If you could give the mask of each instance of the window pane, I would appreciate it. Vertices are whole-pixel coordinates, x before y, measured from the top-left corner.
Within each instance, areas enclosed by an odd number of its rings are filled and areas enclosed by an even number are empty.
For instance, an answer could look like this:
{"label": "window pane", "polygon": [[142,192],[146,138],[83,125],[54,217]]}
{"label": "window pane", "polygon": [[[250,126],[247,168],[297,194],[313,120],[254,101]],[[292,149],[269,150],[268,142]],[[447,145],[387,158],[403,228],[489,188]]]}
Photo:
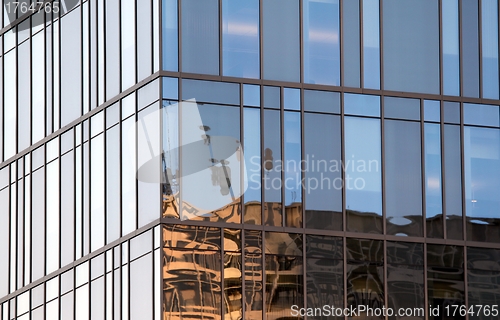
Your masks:
{"label": "window pane", "polygon": [[[106,16],[106,37],[107,41],[105,42],[106,50],[106,96],[108,100],[117,95],[120,91],[120,59],[118,59],[120,52],[120,33],[119,16],[120,12],[119,9],[120,2],[117,0],[112,0],[105,3],[106,8],[105,12]],[[140,22],[145,24],[145,21]]]}
{"label": "window pane", "polygon": [[333,0],[322,1],[314,0],[305,0],[303,3],[303,12],[304,74],[304,82],[309,83],[317,84],[340,85],[340,46],[339,23],[339,0]]}
{"label": "window pane", "polygon": [[500,192],[500,130],[496,129],[492,129],[469,127],[465,127],[464,135],[465,171],[465,178],[467,225],[467,240],[480,241],[496,242],[500,241],[499,222],[498,212],[500,211],[500,199],[498,195]]}
{"label": "window pane", "polygon": [[[47,165],[46,180],[47,178],[46,185],[48,191],[46,197],[47,197],[46,222],[47,229],[46,238],[47,253],[46,268],[47,274],[57,270],[60,266],[59,261],[59,253],[60,247],[59,230],[60,226],[59,215],[59,207],[60,203],[59,192],[59,162],[57,160]],[[39,239],[33,238],[35,241]]]}
{"label": "window pane", "polygon": [[135,122],[133,117],[122,122],[122,139],[121,143],[122,147],[122,163],[121,167],[122,171],[122,175],[121,179],[122,185],[122,235],[125,235],[136,229],[136,169],[135,130]]}
{"label": "window pane", "polygon": [[105,222],[104,215],[104,195],[105,189],[104,172],[104,135],[102,134],[91,140],[91,220],[91,251],[93,251],[104,246],[105,241],[104,240],[105,231],[104,226]]}
{"label": "window pane", "polygon": [[134,261],[130,265],[130,299],[132,303],[130,305],[130,320],[154,319],[153,312],[154,308],[153,303],[153,263],[152,254],[147,254],[146,256]]}
{"label": "window pane", "polygon": [[464,113],[464,124],[478,125],[498,127],[500,126],[500,114],[498,106],[490,105],[475,104],[463,103]]}
{"label": "window pane", "polygon": [[131,21],[135,21],[135,0],[121,0],[121,53],[122,87],[124,91],[136,83],[136,55],[135,32],[136,34],[135,23],[130,23]]}
{"label": "window pane", "polygon": [[363,19],[363,64],[364,68],[363,72],[364,78],[363,88],[380,89],[380,47],[379,32],[380,28],[379,23],[379,0],[363,0],[363,13],[362,11]]}
{"label": "window pane", "polygon": [[245,208],[245,223],[254,224],[261,224],[262,220],[261,211],[261,159],[260,120],[260,109],[248,108],[244,108],[244,145],[245,165],[247,172],[248,187],[244,194]]}
{"label": "window pane", "polygon": [[163,202],[162,209],[164,217],[168,217],[179,218],[178,205],[174,196],[179,193],[179,175],[180,171],[179,164],[179,141],[178,104],[164,101],[162,112],[162,118],[163,144],[162,148],[164,155],[161,160],[162,176],[162,184]]}
{"label": "window pane", "polygon": [[349,231],[373,233],[382,233],[383,228],[382,215],[382,193],[381,170],[381,137],[380,120],[376,119],[371,119],[351,117],[345,117],[345,163],[343,168],[344,172],[344,182],[346,193],[347,229]]}
{"label": "window pane", "polygon": [[344,93],[344,110],[345,114],[380,117],[380,96],[370,95],[356,94]]}
{"label": "window pane", "polygon": [[386,203],[387,233],[393,235],[422,236],[422,189],[420,137],[420,123],[403,121],[385,120],[385,159],[386,191],[385,199]]}
{"label": "window pane", "polygon": [[482,36],[481,42],[482,46],[482,98],[499,99],[499,73],[498,50],[498,2],[495,0],[481,0],[481,18],[482,26],[481,30]]}
{"label": "window pane", "polygon": [[463,76],[462,74],[463,88],[462,95],[469,97],[479,97],[479,40],[478,29],[479,25],[478,20],[478,0],[462,0],[461,14],[462,46],[462,54],[463,52],[462,62]]}
{"label": "window pane", "polygon": [[106,242],[109,243],[119,238],[120,236],[120,157],[120,135],[119,126],[116,126],[107,131],[106,140],[106,230]]}
{"label": "window pane", "polygon": [[264,78],[270,80],[293,81],[300,82],[300,62],[299,33],[299,1],[295,0],[275,0],[273,1],[263,1],[263,50]]}
{"label": "window pane", "polygon": [[137,71],[138,81],[143,79],[152,74],[152,43],[153,39],[152,32],[152,1],[146,1],[136,0],[137,20],[138,22],[136,23],[137,29],[136,39],[137,43],[137,60],[138,66]]}
{"label": "window pane", "polygon": [[440,125],[438,124],[425,123],[424,129],[425,137],[424,143],[425,147],[425,188],[427,236],[437,238],[443,238],[442,203],[441,174],[441,152]]}
{"label": "window pane", "polygon": [[305,202],[306,225],[309,228],[336,230],[342,230],[342,184],[341,169],[336,166],[341,160],[341,149],[340,120],[339,116],[304,113],[304,120],[305,175],[304,179],[306,204]]}
{"label": "window pane", "polygon": [[81,13],[78,7],[62,18],[61,23],[61,66],[60,70],[61,74],[61,126],[65,126],[81,115],[82,111],[82,88],[81,84],[82,78],[82,69],[81,65],[82,61],[81,36]]}
{"label": "window pane", "polygon": [[460,124],[460,103],[456,102],[451,102],[445,101],[443,105],[444,119],[444,123],[449,123]]}
{"label": "window pane", "polygon": [[[32,226],[33,224],[32,233],[32,256],[31,260],[32,280],[37,280],[45,275],[45,271],[43,267],[45,264],[45,246],[44,241],[39,241],[39,239],[45,239],[45,214],[32,214]],[[41,207],[45,207],[45,169],[43,168],[36,171],[32,174],[32,190],[37,190],[36,192],[32,192],[32,199],[31,203],[36,204]]]}
{"label": "window pane", "polygon": [[260,73],[259,54],[259,0],[237,1],[223,0],[222,5],[222,33],[223,39],[222,43],[223,47],[223,75],[228,76],[251,78],[259,78]]}
{"label": "window pane", "polygon": [[277,110],[264,110],[264,182],[264,219],[265,219],[264,224],[274,226],[282,226],[281,198],[281,174],[282,170],[280,128],[280,112]]}
{"label": "window pane", "polygon": [[185,72],[219,75],[219,15],[218,0],[212,0],[200,1],[194,0],[181,0],[182,24],[182,71]]}
{"label": "window pane", "polygon": [[[30,64],[28,63],[30,60],[30,41],[28,41],[18,46],[18,120],[18,151],[23,150],[30,146],[31,130],[31,121],[30,117],[31,109],[31,97]],[[11,81],[10,79],[6,79],[6,81]],[[33,85],[37,86],[38,84]]]}
{"label": "window pane", "polygon": [[3,129],[4,129],[3,135],[4,143],[4,160],[8,159],[13,156],[14,156],[17,151],[16,144],[16,126],[17,122],[16,109],[17,104],[16,102],[17,92],[16,87],[17,80],[16,61],[16,51],[14,50],[4,55],[4,81],[3,79],[4,89],[3,91],[4,95],[4,113],[3,117],[4,123]]}
{"label": "window pane", "polygon": [[[0,254],[4,257],[9,257],[9,225],[9,188],[6,188],[0,191]],[[9,293],[8,279],[9,269],[9,259],[5,258],[0,260],[0,271],[4,276],[0,278],[0,295],[4,296]]]}
{"label": "window pane", "polygon": [[439,94],[439,29],[438,2],[431,0],[412,0],[403,2],[398,0],[383,0],[383,27],[384,33],[383,37],[384,47],[384,85],[386,90],[427,93]]}
{"label": "window pane", "polygon": [[460,78],[459,33],[459,0],[442,0],[442,14],[443,60],[443,94],[458,96],[460,93]]}
{"label": "window pane", "polygon": [[207,102],[229,104],[236,105],[240,105],[240,100],[239,85],[234,83],[230,83],[185,79],[184,79],[182,81],[182,99],[185,100],[194,99],[198,102]]}
{"label": "window pane", "polygon": [[310,111],[330,113],[340,114],[340,93],[336,92],[306,90],[305,90],[304,91],[304,111]]}
{"label": "window pane", "polygon": [[344,74],[343,85],[350,87],[360,87],[360,20],[360,16],[359,12],[360,8],[359,0],[342,1],[343,13],[343,29],[342,34],[343,38],[344,68]]}
{"label": "window pane", "polygon": [[74,194],[75,190],[74,171],[75,161],[73,151],[61,157],[61,234],[61,266],[64,266],[74,261],[74,237],[75,239],[74,230]]}
{"label": "window pane", "polygon": [[290,227],[302,227],[302,192],[301,183],[302,179],[301,158],[301,121],[299,112],[284,112],[284,153],[285,165],[284,169],[285,189],[285,213],[286,225]]}
{"label": "window pane", "polygon": [[463,239],[462,199],[462,168],[460,139],[460,127],[456,125],[444,125],[444,161],[446,165],[444,166],[445,186],[445,198],[447,238],[451,239]]}
{"label": "window pane", "polygon": [[393,97],[384,97],[384,117],[387,118],[405,119],[412,120],[420,120],[420,100],[416,99],[401,98]]}
{"label": "window pane", "polygon": [[163,39],[163,69],[170,71],[178,71],[178,14],[177,0],[163,0],[162,7]]}

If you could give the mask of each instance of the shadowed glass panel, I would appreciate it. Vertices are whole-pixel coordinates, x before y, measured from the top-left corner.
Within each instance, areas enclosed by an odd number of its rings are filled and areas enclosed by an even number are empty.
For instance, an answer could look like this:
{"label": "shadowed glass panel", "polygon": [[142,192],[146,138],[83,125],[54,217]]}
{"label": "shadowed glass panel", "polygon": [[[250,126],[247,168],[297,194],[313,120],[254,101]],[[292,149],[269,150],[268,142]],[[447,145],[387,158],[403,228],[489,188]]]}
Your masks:
{"label": "shadowed glass panel", "polygon": [[304,176],[305,200],[305,212],[306,226],[310,228],[336,230],[342,230],[342,173],[339,164],[341,160],[340,116],[304,113],[304,131],[305,169]]}
{"label": "shadowed glass panel", "polygon": [[386,203],[387,233],[393,235],[422,236],[422,192],[421,155],[420,147],[421,143],[420,128],[420,123],[403,121],[385,120],[385,158],[386,192],[385,197]]}
{"label": "shadowed glass panel", "polygon": [[270,80],[291,81],[300,82],[300,49],[299,44],[300,40],[299,35],[299,1],[295,0],[273,0],[273,1],[263,1],[263,13],[262,17],[263,21],[263,67],[264,71],[263,78]]}
{"label": "shadowed glass panel", "polygon": [[407,1],[391,0],[383,0],[383,17],[384,75],[384,89],[389,90],[439,94],[439,83],[439,7],[438,2],[431,0],[411,0]]}
{"label": "shadowed glass panel", "polygon": [[441,153],[440,124],[426,123],[425,122],[424,129],[425,161],[425,188],[427,237],[442,238],[443,234],[442,186],[441,177]]}

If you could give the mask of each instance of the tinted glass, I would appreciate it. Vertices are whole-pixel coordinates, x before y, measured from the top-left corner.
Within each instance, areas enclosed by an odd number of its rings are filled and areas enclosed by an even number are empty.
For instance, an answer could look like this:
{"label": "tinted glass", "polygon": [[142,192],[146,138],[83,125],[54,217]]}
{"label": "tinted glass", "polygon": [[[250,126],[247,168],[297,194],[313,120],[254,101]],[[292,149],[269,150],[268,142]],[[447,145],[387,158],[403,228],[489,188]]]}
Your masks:
{"label": "tinted glass", "polygon": [[184,79],[182,82],[182,99],[185,100],[194,99],[197,101],[239,105],[240,103],[239,85],[234,83],[225,83],[219,82]]}
{"label": "tinted glass", "polygon": [[333,0],[322,1],[312,0],[307,0],[303,2],[303,32],[304,54],[304,81],[308,83],[335,85],[340,85],[340,50],[339,17],[339,0]]}
{"label": "tinted glass", "polygon": [[463,103],[464,113],[464,124],[478,125],[487,126],[500,127],[500,113],[499,106],[489,105],[475,104]]}
{"label": "tinted glass", "polygon": [[421,143],[420,130],[420,124],[416,122],[410,122],[390,120],[385,120],[385,157],[386,193],[385,197],[386,203],[387,233],[393,235],[422,236],[422,195],[421,154],[420,147]]}
{"label": "tinted glass", "polygon": [[481,32],[482,36],[481,41],[482,46],[481,50],[482,56],[482,98],[499,99],[499,77],[498,46],[498,2],[495,0],[481,0]]}
{"label": "tinted glass", "polygon": [[219,74],[219,8],[217,0],[198,1],[194,0],[181,0],[182,23],[181,27],[182,37],[182,72],[188,72],[206,74]]}
{"label": "tinted glass", "polygon": [[251,78],[258,78],[260,74],[259,53],[259,0],[253,0],[241,2],[237,1],[224,0],[222,3],[222,28],[223,74],[229,76]]}
{"label": "tinted glass", "polygon": [[498,213],[500,209],[500,200],[498,196],[500,189],[500,130],[496,129],[492,129],[469,127],[465,127],[464,136],[465,170],[466,205],[467,223],[467,239],[477,241],[486,241],[493,242],[500,241],[500,233],[498,227]]}
{"label": "tinted glass", "polygon": [[478,5],[478,0],[462,0],[461,14],[462,46],[462,54],[463,52],[462,63],[463,95],[469,97],[479,97],[479,39],[478,30],[479,26],[478,19],[479,14]]}
{"label": "tinted glass", "polygon": [[244,108],[244,143],[245,165],[247,172],[248,187],[244,194],[245,208],[245,223],[256,224],[261,224],[262,219],[261,212],[261,167],[262,169],[261,161],[260,118],[260,110],[252,108]]}
{"label": "tinted glass", "polygon": [[379,117],[380,115],[380,96],[355,94],[345,93],[344,96],[344,110],[345,114],[353,115],[357,115]]}
{"label": "tinted glass", "polygon": [[444,125],[444,146],[443,153],[445,165],[444,170],[445,200],[447,237],[451,239],[463,239],[462,200],[462,182],[463,180],[461,170],[462,160],[461,162],[460,131],[460,127],[455,125]]}
{"label": "tinted glass", "polygon": [[383,18],[384,72],[384,89],[389,90],[439,94],[439,29],[438,2],[431,0],[412,0],[403,2],[396,0],[383,0]]}
{"label": "tinted glass", "polygon": [[360,75],[361,71],[360,62],[360,12],[359,14],[360,8],[359,0],[355,0],[351,1],[342,2],[343,22],[342,34],[343,40],[344,74],[343,85],[350,87],[360,87]]}
{"label": "tinted glass", "polygon": [[345,117],[345,162],[342,168],[344,171],[344,182],[346,193],[347,227],[349,231],[376,233],[382,233],[382,193],[381,170],[381,143],[380,120],[376,119],[371,119],[351,117]]}
{"label": "tinted glass", "polygon": [[320,112],[340,114],[340,93],[336,92],[306,90],[303,91],[304,97],[304,110],[308,111]]}
{"label": "tinted glass", "polygon": [[282,169],[281,150],[280,127],[280,113],[276,110],[264,110],[264,153],[263,157],[264,163],[264,182],[263,184],[265,197],[264,212],[264,224],[269,225],[274,225],[278,226],[282,225],[281,198],[281,175]]}
{"label": "tinted glass", "polygon": [[263,2],[263,40],[263,63],[264,73],[263,78],[271,80],[294,81],[296,82],[300,81],[300,67],[299,28],[299,1],[295,0],[276,0]]}
{"label": "tinted glass", "polygon": [[362,4],[363,8],[362,12],[363,20],[363,77],[364,81],[363,88],[380,89],[380,39],[379,32],[380,28],[379,21],[379,0],[363,0]]}
{"label": "tinted glass", "polygon": [[299,112],[284,112],[284,161],[285,201],[286,226],[299,227],[302,225],[302,192],[301,183],[302,179],[301,158],[301,121]]}
{"label": "tinted glass", "polygon": [[176,0],[162,0],[162,22],[163,34],[162,32],[163,40],[163,69],[171,71],[178,71],[178,26],[177,15],[178,9]]}
{"label": "tinted glass", "polygon": [[443,48],[443,94],[458,96],[460,92],[460,60],[459,49],[460,51],[459,42],[459,1],[455,0],[442,0],[442,26]]}
{"label": "tinted glass", "polygon": [[425,161],[425,187],[427,236],[441,238],[443,237],[442,205],[441,170],[441,152],[440,125],[438,124],[425,123],[424,129]]}
{"label": "tinted glass", "polygon": [[391,97],[384,97],[384,117],[387,118],[405,119],[412,120],[420,120],[420,100],[416,99],[412,99]]}
{"label": "tinted glass", "polygon": [[341,168],[335,165],[341,162],[340,118],[336,116],[304,113],[304,130],[305,174],[304,180],[306,227],[311,228],[337,230],[342,230],[342,219],[341,215],[342,207],[342,187]]}

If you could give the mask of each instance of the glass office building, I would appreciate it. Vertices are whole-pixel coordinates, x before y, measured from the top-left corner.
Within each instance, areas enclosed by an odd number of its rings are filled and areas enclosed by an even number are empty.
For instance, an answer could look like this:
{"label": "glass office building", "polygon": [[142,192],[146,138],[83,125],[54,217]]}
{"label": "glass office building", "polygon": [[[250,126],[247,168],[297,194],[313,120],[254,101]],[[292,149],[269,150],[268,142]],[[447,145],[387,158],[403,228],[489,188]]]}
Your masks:
{"label": "glass office building", "polygon": [[498,319],[500,296],[500,158],[499,3],[495,0],[65,0],[44,2],[3,0],[0,18],[0,304],[0,320],[221,319],[295,319],[293,310],[305,311],[332,305],[337,308],[392,308],[396,314],[310,314],[306,319]]}

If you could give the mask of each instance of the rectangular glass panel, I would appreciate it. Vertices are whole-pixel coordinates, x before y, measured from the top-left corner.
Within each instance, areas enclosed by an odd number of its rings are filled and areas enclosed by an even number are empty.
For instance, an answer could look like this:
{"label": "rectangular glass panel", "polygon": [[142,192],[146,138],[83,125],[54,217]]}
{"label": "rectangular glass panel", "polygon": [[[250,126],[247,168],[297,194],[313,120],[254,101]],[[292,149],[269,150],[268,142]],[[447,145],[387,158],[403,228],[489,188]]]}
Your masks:
{"label": "rectangular glass panel", "polygon": [[[120,2],[117,0],[112,0],[110,1],[106,1],[105,6],[106,23],[105,27],[106,37],[105,45],[106,55],[106,96],[108,100],[119,94],[121,88],[120,77],[120,59],[118,58],[120,55],[120,31]],[[146,23],[146,21],[142,21],[142,23]]]}
{"label": "rectangular glass panel", "polygon": [[9,255],[9,225],[10,227],[9,218],[9,188],[6,188],[0,191],[0,254],[5,258],[0,260],[0,271],[4,276],[0,278],[0,295],[5,296],[9,293],[8,279],[9,269],[9,259],[7,258]]}
{"label": "rectangular glass panel", "polygon": [[153,319],[153,312],[154,308],[153,301],[153,258],[151,253],[130,263],[130,299],[132,303],[130,303],[130,320]]}
{"label": "rectangular glass panel", "polygon": [[91,180],[91,199],[91,246],[91,251],[93,251],[104,246],[105,242],[105,215],[104,217],[105,209],[104,199],[105,191],[104,139],[104,135],[101,134],[91,140]]}
{"label": "rectangular glass panel", "polygon": [[[46,179],[46,188],[47,192],[46,197],[47,201],[46,206],[46,224],[47,228],[46,239],[46,245],[47,249],[46,256],[47,257],[46,264],[46,270],[47,274],[57,270],[60,266],[59,254],[60,248],[60,240],[59,236],[60,222],[59,207],[60,203],[59,190],[59,163],[57,160],[47,165]],[[38,238],[32,238],[36,241],[40,241]]]}
{"label": "rectangular glass panel", "polygon": [[61,234],[61,266],[64,266],[74,261],[74,241],[75,237],[74,232],[75,228],[74,219],[75,221],[74,210],[75,200],[74,195],[75,190],[74,169],[75,163],[74,154],[72,151],[61,157]]}
{"label": "rectangular glass panel", "polygon": [[[136,14],[135,11],[135,0],[121,0],[121,60],[122,82],[122,89],[124,90],[130,87],[136,83],[136,49],[135,34],[136,32],[134,23]],[[168,9],[164,7],[164,11],[168,11]],[[176,10],[172,13],[177,12]],[[176,48],[175,52],[177,52]]]}
{"label": "rectangular glass panel", "polygon": [[442,0],[442,23],[443,67],[443,94],[457,96],[460,94],[460,78],[459,31],[459,0]]}
{"label": "rectangular glass panel", "polygon": [[106,138],[106,243],[112,242],[120,237],[120,167],[120,130],[119,126],[116,126],[107,131]]}
{"label": "rectangular glass panel", "polygon": [[162,146],[163,154],[161,158],[162,178],[162,211],[164,217],[170,217],[179,218],[178,204],[174,196],[178,194],[179,190],[179,175],[180,171],[179,164],[179,151],[178,106],[177,102],[173,104],[169,101],[163,101],[162,117],[162,133],[163,137],[162,141],[163,145]]}
{"label": "rectangular glass panel", "polygon": [[[79,7],[64,16],[61,20],[61,37],[60,41],[61,45],[60,49],[61,51],[61,68],[60,66],[61,78],[60,82],[61,90],[61,126],[65,126],[82,114],[82,65],[81,30],[81,13]],[[58,104],[54,103],[54,110],[58,109]],[[54,66],[59,65],[55,60]],[[54,43],[58,42],[56,37]],[[57,92],[54,92],[55,99]],[[55,121],[55,126],[59,122]],[[55,84],[54,89],[58,88]],[[54,70],[54,76],[56,75]]]}
{"label": "rectangular glass panel", "polygon": [[478,104],[463,103],[464,113],[464,124],[475,125],[489,126],[498,127],[500,126],[500,110],[499,106]]}
{"label": "rectangular glass panel", "polygon": [[307,111],[320,112],[340,114],[340,93],[336,92],[321,91],[309,90],[303,90],[304,98],[304,110]]}
{"label": "rectangular glass panel", "polygon": [[284,112],[284,161],[285,200],[285,212],[286,226],[293,227],[301,227],[303,219],[302,216],[302,192],[301,183],[302,179],[301,142],[301,116],[299,112]]}
{"label": "rectangular glass panel", "polygon": [[363,6],[363,64],[364,88],[376,89],[380,89],[380,39],[379,32],[380,28],[379,23],[379,0],[363,0],[362,4]]}
{"label": "rectangular glass panel", "polygon": [[424,121],[440,122],[441,116],[441,114],[440,101],[432,100],[424,100]]}
{"label": "rectangular glass panel", "polygon": [[[387,282],[388,302],[389,308],[391,308],[397,312],[400,310],[407,310],[408,314],[411,314],[411,319],[418,320],[425,320],[424,283],[424,272],[423,267],[400,264],[394,265],[389,264],[387,267]],[[406,317],[396,315],[387,318],[391,320],[402,320]]]}
{"label": "rectangular glass panel", "polygon": [[499,76],[498,47],[498,0],[481,0],[481,18],[482,26],[481,31],[482,35],[481,42],[482,46],[481,50],[482,54],[482,97],[490,99],[499,99]]}
{"label": "rectangular glass panel", "polygon": [[387,233],[393,235],[422,236],[422,196],[421,149],[420,123],[416,122],[385,120],[385,160],[386,190],[385,199],[386,203]]}
{"label": "rectangular glass panel", "polygon": [[303,3],[303,34],[304,56],[304,82],[316,84],[340,85],[340,65],[339,2],[338,0],[328,0],[324,1],[312,0],[305,0]]}
{"label": "rectangular glass panel", "polygon": [[259,1],[255,0],[239,1],[223,0],[222,5],[222,29],[223,75],[228,76],[251,78],[259,78],[260,73],[259,54]]}
{"label": "rectangular glass panel", "polygon": [[425,138],[424,142],[425,148],[425,184],[426,214],[427,236],[435,238],[443,238],[443,220],[442,199],[441,166],[441,153],[440,124],[425,123],[424,128],[424,134]]}
{"label": "rectangular glass panel", "polygon": [[229,83],[186,79],[182,79],[182,100],[187,100],[194,99],[198,102],[207,102],[228,104],[235,105],[240,105],[240,100],[239,85],[235,83]]}
{"label": "rectangular glass panel", "polygon": [[344,93],[344,110],[345,114],[354,115],[371,116],[376,117],[380,117],[380,96],[359,94]]}
{"label": "rectangular glass panel", "polygon": [[304,113],[304,140],[305,166],[304,171],[305,204],[306,226],[310,228],[334,230],[342,230],[342,172],[338,165],[341,161],[341,133],[340,120],[339,116]]}
{"label": "rectangular glass panel", "polygon": [[[45,275],[44,264],[45,266],[45,246],[44,242],[38,239],[45,239],[45,214],[32,214],[32,256],[31,260],[32,280],[37,280]],[[40,207],[45,207],[45,169],[43,168],[32,173],[32,186],[33,190],[37,190],[36,192],[32,192],[32,199],[31,203],[35,204]]]}
{"label": "rectangular glass panel", "polygon": [[478,32],[479,24],[478,19],[479,13],[478,4],[478,0],[462,0],[461,14],[462,46],[462,77],[463,81],[462,85],[463,89],[462,95],[468,97],[479,97],[479,30]]}
{"label": "rectangular glass panel", "polygon": [[[31,121],[30,117],[31,109],[31,93],[30,64],[28,63],[31,59],[30,54],[30,40],[18,46],[18,56],[17,58],[19,62],[18,67],[18,102],[18,125],[17,123],[18,131],[18,150],[24,150],[30,145],[31,131]],[[6,81],[11,81],[10,79],[6,79]],[[38,84],[33,85],[37,86]]]}
{"label": "rectangular glass panel", "polygon": [[465,191],[467,222],[467,239],[471,241],[479,241],[496,242],[500,241],[499,223],[500,199],[498,195],[500,192],[500,130],[496,129],[492,129],[471,127],[465,127],[464,135],[465,173]]}
{"label": "rectangular glass panel", "polygon": [[282,166],[281,153],[281,135],[280,112],[277,110],[264,110],[264,174],[264,185],[264,225],[282,226],[281,187],[282,184],[281,179]]}
{"label": "rectangular glass panel", "polygon": [[187,72],[203,74],[210,74],[219,75],[219,9],[218,0],[207,0],[203,1],[191,0],[181,0],[181,9],[182,15],[181,19],[182,51],[182,71]]}
{"label": "rectangular glass panel", "polygon": [[440,45],[439,36],[439,6],[437,1],[431,0],[411,0],[402,2],[398,0],[383,0],[383,13],[384,83],[384,89],[388,90],[437,94],[440,92],[439,77],[439,49]]}
{"label": "rectangular glass panel", "polygon": [[259,107],[260,105],[260,92],[261,88],[259,85],[255,85],[243,84],[243,105],[246,106],[250,106]]}
{"label": "rectangular glass panel", "polygon": [[262,224],[261,207],[261,138],[261,133],[260,109],[248,108],[244,108],[244,145],[245,165],[247,176],[248,187],[244,194],[245,208],[245,215],[244,219],[245,223],[254,224]]}
{"label": "rectangular glass panel", "polygon": [[280,109],[280,88],[278,87],[266,86],[263,87],[264,103],[264,108],[267,108]]}
{"label": "rectangular glass panel", "polygon": [[137,49],[137,80],[140,81],[152,74],[153,61],[152,52],[152,43],[153,39],[152,30],[153,26],[152,19],[152,1],[145,1],[137,0],[136,7],[137,21],[140,21],[136,23],[137,31],[136,37]]}
{"label": "rectangular glass panel", "polygon": [[[383,228],[382,215],[381,148],[381,137],[380,120],[376,119],[371,119],[351,117],[345,117],[345,163],[341,163],[341,169],[344,173],[344,179],[343,183],[346,191],[347,231],[373,233],[382,233]],[[358,129],[363,127],[363,131]]]}
{"label": "rectangular glass panel", "polygon": [[4,72],[3,74],[4,78],[3,82],[4,86],[3,94],[4,93],[3,115],[4,125],[3,124],[4,133],[3,131],[4,161],[15,155],[17,151],[16,143],[17,123],[17,89],[16,82],[17,84],[16,55],[16,51],[14,50],[4,55]]}
{"label": "rectangular glass panel", "polygon": [[343,41],[344,73],[343,86],[360,88],[360,77],[361,69],[360,65],[361,57],[360,52],[361,48],[360,39],[360,0],[353,0],[349,1],[343,1],[342,4],[343,29],[342,33]]}
{"label": "rectangular glass panel", "polygon": [[121,142],[122,148],[122,162],[121,167],[122,175],[121,179],[122,184],[121,188],[122,192],[122,235],[125,235],[136,229],[136,150],[136,140],[135,127],[136,129],[135,119],[132,117],[122,122],[122,138]]}
{"label": "rectangular glass panel", "polygon": [[462,168],[460,139],[460,127],[456,125],[444,125],[444,132],[443,136],[444,140],[444,146],[443,153],[445,165],[443,169],[445,178],[444,182],[445,190],[445,206],[447,237],[450,239],[463,239],[462,201]]}
{"label": "rectangular glass panel", "polygon": [[384,117],[387,118],[403,119],[412,120],[420,120],[420,99],[414,99],[391,97],[384,97]]}
{"label": "rectangular glass panel", "polygon": [[296,82],[300,82],[300,56],[299,7],[299,0],[274,0],[263,2],[263,58],[263,67],[264,71],[263,78],[270,80],[292,81]]}
{"label": "rectangular glass panel", "polygon": [[174,0],[163,0],[162,5],[162,26],[163,30],[162,34],[163,38],[163,69],[170,71],[178,71],[178,1]]}
{"label": "rectangular glass panel", "polygon": [[284,103],[284,109],[287,110],[295,110],[300,111],[301,109],[301,94],[300,89],[292,88],[284,88],[283,92],[284,98],[283,97]]}

